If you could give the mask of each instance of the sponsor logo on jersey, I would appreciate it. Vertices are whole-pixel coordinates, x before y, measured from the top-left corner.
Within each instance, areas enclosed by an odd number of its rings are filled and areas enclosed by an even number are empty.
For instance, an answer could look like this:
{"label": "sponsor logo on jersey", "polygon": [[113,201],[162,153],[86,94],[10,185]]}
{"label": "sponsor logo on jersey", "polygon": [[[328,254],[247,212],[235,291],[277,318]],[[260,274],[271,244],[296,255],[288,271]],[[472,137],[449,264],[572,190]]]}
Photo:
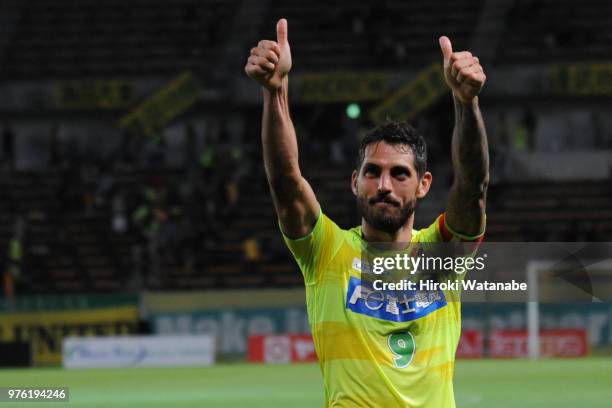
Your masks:
{"label": "sponsor logo on jersey", "polygon": [[442,291],[382,291],[373,289],[370,282],[364,282],[359,278],[351,276],[349,282],[346,301],[346,308],[354,312],[389,321],[396,322],[403,322],[412,321],[424,317],[433,312],[447,305],[446,299]]}

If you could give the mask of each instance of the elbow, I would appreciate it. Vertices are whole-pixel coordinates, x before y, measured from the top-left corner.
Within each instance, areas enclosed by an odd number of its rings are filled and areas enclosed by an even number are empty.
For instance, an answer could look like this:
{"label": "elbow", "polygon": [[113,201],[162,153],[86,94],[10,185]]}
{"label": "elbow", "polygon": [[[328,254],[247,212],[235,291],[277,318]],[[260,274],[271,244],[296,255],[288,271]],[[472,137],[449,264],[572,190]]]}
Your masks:
{"label": "elbow", "polygon": [[479,195],[483,197],[485,196],[489,185],[489,174],[487,171],[478,181],[476,185],[476,189]]}

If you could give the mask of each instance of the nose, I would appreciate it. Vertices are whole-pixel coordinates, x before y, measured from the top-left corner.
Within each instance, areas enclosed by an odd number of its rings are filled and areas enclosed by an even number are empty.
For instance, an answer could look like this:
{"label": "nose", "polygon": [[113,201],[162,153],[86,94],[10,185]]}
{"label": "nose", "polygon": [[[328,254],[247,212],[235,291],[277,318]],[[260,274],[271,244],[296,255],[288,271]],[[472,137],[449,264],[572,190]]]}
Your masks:
{"label": "nose", "polygon": [[391,191],[391,178],[389,174],[385,172],[383,172],[380,176],[378,182],[378,192],[381,193],[387,193]]}

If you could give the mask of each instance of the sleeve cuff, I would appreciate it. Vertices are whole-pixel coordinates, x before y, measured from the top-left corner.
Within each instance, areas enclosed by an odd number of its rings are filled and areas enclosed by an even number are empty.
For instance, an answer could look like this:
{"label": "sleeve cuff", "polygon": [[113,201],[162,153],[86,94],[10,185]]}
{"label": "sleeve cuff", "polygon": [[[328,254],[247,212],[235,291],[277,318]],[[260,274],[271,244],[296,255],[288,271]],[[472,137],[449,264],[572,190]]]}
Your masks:
{"label": "sleeve cuff", "polygon": [[289,242],[299,242],[303,240],[305,240],[312,236],[320,223],[322,218],[322,209],[320,205],[319,206],[319,211],[316,222],[315,223],[311,231],[307,234],[301,237],[295,238],[291,238],[285,234],[285,233],[282,228],[280,221],[280,219],[277,219],[278,225],[279,225],[279,229],[284,239]]}
{"label": "sleeve cuff", "polygon": [[[475,235],[467,235],[456,231],[449,226],[448,225],[445,218],[445,213],[442,213],[438,219],[438,224],[440,233],[443,239],[443,241],[448,242],[455,238],[459,238],[463,242],[481,242],[484,238],[485,231],[485,227],[483,225],[483,230],[479,234]],[[484,215],[485,219],[484,225],[486,225],[486,215]]]}

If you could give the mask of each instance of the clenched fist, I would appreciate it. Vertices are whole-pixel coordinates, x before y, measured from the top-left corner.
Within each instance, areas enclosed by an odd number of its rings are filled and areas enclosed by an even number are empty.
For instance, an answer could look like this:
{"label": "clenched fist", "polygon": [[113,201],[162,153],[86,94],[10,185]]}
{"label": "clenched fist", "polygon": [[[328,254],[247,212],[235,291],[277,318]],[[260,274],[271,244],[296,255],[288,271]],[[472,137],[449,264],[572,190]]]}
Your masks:
{"label": "clenched fist", "polygon": [[486,78],[482,67],[479,62],[479,59],[467,51],[453,52],[451,43],[448,37],[442,36],[439,41],[444,60],[444,74],[447,83],[452,90],[455,97],[465,104],[471,103],[480,92],[484,85]]}
{"label": "clenched fist", "polygon": [[287,36],[287,21],[284,19],[280,19],[277,24],[277,41],[261,40],[256,47],[252,48],[245,69],[246,74],[271,92],[278,90],[281,86],[284,78],[291,69],[291,54]]}

